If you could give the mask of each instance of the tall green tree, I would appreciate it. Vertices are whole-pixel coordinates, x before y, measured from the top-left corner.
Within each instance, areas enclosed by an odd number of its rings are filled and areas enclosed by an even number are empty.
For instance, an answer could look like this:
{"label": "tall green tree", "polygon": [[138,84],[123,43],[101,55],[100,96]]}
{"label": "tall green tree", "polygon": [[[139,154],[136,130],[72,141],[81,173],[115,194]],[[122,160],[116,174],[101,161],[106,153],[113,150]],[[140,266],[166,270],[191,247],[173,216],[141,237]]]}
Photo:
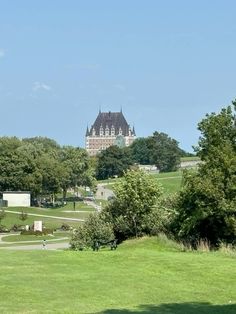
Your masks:
{"label": "tall green tree", "polygon": [[139,170],[128,170],[122,179],[115,185],[114,190],[115,196],[113,200],[108,204],[103,213],[105,218],[113,224],[116,237],[122,240],[126,238],[139,236],[147,229],[144,223],[146,216],[150,214],[158,198],[162,192],[161,188],[151,176]]}
{"label": "tall green tree", "polygon": [[132,156],[135,162],[143,165],[147,165],[151,164],[151,160],[152,150],[154,149],[153,144],[152,137],[148,137],[146,138],[139,138],[134,141],[131,145],[130,148]]}
{"label": "tall green tree", "polygon": [[74,189],[78,186],[90,186],[92,189],[95,183],[94,179],[94,175],[87,152],[83,149],[70,146],[64,146],[61,150],[59,155],[59,159],[64,170],[64,176],[62,177],[61,184],[63,191],[64,197],[65,199],[68,188],[74,188]]}
{"label": "tall green tree", "polygon": [[180,163],[180,157],[184,154],[184,150],[180,149],[176,140],[170,137],[164,133],[154,132],[153,135],[146,138],[141,138],[134,141],[130,148],[132,156],[136,163],[145,164],[153,164],[162,172],[175,171],[179,167]]}
{"label": "tall green tree", "polygon": [[161,171],[159,172],[163,172],[176,171],[180,164],[181,150],[178,145],[178,142],[164,133],[154,132],[153,137],[152,135],[153,147],[154,148],[151,153],[151,163],[156,165],[156,167]]}
{"label": "tall green tree", "polygon": [[197,154],[201,158],[202,162],[197,172],[193,173],[185,173],[184,187],[180,194],[178,206],[179,210],[175,223],[175,227],[179,237],[186,239],[190,239],[194,242],[201,238],[206,238],[214,245],[218,245],[220,241],[231,242],[235,242],[236,236],[236,138],[235,115],[236,103],[233,101],[233,105],[223,109],[219,114],[213,113],[208,115],[199,123],[198,127],[201,133],[198,147],[196,147]]}
{"label": "tall green tree", "polygon": [[131,156],[130,151],[128,148],[120,148],[117,146],[110,146],[105,150],[101,152],[98,156],[96,174],[97,179],[106,179],[110,177],[117,176],[122,176],[124,172],[125,171],[133,164],[133,160]]}

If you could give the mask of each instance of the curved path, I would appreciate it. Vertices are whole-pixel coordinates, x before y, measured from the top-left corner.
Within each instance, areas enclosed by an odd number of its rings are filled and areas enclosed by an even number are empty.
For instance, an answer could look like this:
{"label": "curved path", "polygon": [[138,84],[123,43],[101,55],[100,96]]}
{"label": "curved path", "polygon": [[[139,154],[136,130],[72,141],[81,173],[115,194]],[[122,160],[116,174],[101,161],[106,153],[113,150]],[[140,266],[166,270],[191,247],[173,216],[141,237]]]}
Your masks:
{"label": "curved path", "polygon": [[[64,238],[52,239],[47,240],[46,249],[43,248],[41,240],[26,241],[16,242],[5,242],[1,239],[4,238],[2,237],[9,236],[9,233],[4,233],[6,234],[0,234],[0,249],[17,250],[43,250],[41,249],[48,250],[67,249],[69,248],[69,242],[49,243],[47,242],[53,241],[68,240],[70,239],[63,237]],[[24,245],[22,245],[18,245],[16,246],[10,244],[17,244],[16,243],[22,244]],[[25,243],[34,243],[33,244],[25,245],[24,244]],[[1,246],[1,244],[3,244],[5,245],[9,244],[9,246]],[[40,242],[37,244],[35,244],[36,243],[36,242]],[[16,234],[11,234],[14,235],[18,235]]]}
{"label": "curved path", "polygon": [[11,246],[5,247],[0,247],[0,251],[2,249],[13,250],[53,250],[64,249],[68,249],[69,247],[69,243],[64,243],[64,242],[62,243],[55,243],[47,244],[45,249],[42,246],[42,244],[26,245]]}

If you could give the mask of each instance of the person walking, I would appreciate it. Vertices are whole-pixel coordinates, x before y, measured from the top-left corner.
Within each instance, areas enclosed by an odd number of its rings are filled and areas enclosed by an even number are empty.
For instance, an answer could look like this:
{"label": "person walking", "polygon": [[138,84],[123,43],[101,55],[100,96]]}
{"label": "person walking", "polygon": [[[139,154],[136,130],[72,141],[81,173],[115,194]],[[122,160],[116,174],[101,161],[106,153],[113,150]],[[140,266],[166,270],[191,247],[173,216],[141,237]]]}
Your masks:
{"label": "person walking", "polygon": [[46,240],[44,238],[42,245],[43,245],[43,249],[46,249]]}

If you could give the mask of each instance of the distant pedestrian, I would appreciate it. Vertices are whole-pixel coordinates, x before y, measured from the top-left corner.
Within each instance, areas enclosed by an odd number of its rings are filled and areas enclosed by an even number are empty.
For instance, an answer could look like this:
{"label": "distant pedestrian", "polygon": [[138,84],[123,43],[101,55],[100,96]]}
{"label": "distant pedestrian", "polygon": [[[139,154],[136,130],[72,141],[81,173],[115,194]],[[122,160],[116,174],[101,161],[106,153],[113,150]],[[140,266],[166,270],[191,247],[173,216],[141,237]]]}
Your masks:
{"label": "distant pedestrian", "polygon": [[42,245],[43,245],[43,249],[46,249],[46,240],[44,238]]}
{"label": "distant pedestrian", "polygon": [[73,208],[75,212],[75,210],[76,202],[74,200],[73,204]]}

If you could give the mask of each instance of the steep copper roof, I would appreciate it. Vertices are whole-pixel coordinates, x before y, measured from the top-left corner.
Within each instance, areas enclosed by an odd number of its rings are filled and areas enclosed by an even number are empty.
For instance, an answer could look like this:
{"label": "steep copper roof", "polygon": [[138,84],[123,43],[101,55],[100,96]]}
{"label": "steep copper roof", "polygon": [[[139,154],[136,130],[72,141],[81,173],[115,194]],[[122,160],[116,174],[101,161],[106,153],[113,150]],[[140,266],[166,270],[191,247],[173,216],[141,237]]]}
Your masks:
{"label": "steep copper roof", "polygon": [[[118,135],[121,128],[122,132],[123,137],[124,136],[128,136],[130,128],[121,110],[121,112],[120,112],[99,112],[99,113],[94,123],[91,127],[89,131],[87,128],[86,135],[92,136],[91,135],[93,134],[93,130],[95,130],[95,135],[99,135],[100,133],[100,128],[102,127],[105,132],[106,127],[107,128],[109,129],[109,133],[110,133],[112,128],[114,128],[115,134],[113,135]],[[130,134],[135,135],[132,130]]]}

